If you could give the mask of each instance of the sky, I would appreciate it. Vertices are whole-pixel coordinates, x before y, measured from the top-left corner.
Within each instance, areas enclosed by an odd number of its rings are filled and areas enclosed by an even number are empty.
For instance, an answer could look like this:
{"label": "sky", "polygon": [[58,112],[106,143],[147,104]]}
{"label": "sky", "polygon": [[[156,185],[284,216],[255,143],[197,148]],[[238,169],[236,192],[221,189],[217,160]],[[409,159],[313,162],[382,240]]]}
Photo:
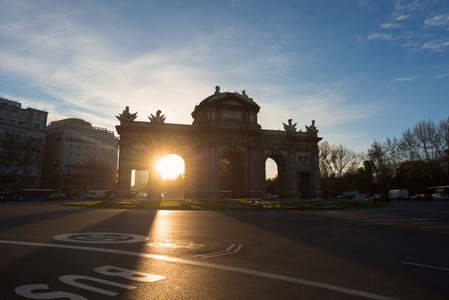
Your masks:
{"label": "sky", "polygon": [[357,152],[365,152],[375,140],[383,142],[388,137],[400,137],[402,132],[421,121],[432,120],[438,123],[449,118],[449,1],[419,0],[402,1],[398,0],[274,0],[196,0],[124,1],[111,0],[43,1],[0,0],[0,97],[21,102],[23,107],[31,107],[48,111],[49,122],[66,118],[81,118],[97,126],[114,131],[119,122],[115,117],[127,106],[139,115],[136,121],[148,121],[148,116],[160,109],[166,117],[166,123],[191,124],[194,107],[214,92],[217,85],[224,91],[245,91],[261,108],[257,119],[263,129],[282,129],[289,118],[302,130],[314,120],[320,136],[331,144],[342,145]]}

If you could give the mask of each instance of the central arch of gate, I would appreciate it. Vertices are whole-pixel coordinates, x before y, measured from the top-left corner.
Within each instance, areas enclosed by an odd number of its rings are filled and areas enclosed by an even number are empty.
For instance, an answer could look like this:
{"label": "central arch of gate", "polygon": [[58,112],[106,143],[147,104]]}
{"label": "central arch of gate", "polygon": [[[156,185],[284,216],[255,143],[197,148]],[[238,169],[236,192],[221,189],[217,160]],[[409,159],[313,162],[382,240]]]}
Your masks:
{"label": "central arch of gate", "polygon": [[193,121],[192,125],[175,124],[165,123],[165,117],[159,110],[155,116],[151,115],[149,122],[134,121],[137,113],[131,114],[128,107],[117,117],[121,123],[116,128],[120,138],[120,150],[117,195],[123,198],[130,194],[132,170],[149,170],[148,191],[150,197],[160,198],[160,191],[161,176],[156,170],[155,162],[168,154],[176,154],[182,157],[185,163],[185,197],[192,199],[208,198],[217,199],[224,195],[234,198],[264,198],[266,194],[266,176],[265,163],[268,158],[272,158],[278,165],[279,196],[284,199],[321,197],[321,191],[318,160],[318,143],[321,139],[313,121],[311,126],[306,126],[306,131],[297,130],[291,119],[284,126],[284,131],[262,130],[257,118],[260,107],[244,92],[220,92],[220,88],[216,87],[216,92],[199,103],[192,113]]}

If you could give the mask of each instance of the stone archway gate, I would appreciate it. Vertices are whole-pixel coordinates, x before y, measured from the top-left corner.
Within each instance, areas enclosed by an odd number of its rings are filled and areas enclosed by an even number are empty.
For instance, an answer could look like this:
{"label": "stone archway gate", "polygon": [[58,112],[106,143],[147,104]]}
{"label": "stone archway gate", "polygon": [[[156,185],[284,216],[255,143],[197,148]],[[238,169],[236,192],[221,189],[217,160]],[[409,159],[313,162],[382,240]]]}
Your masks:
{"label": "stone archway gate", "polygon": [[121,124],[115,128],[120,136],[120,149],[117,193],[118,197],[125,198],[130,193],[132,170],[149,170],[148,191],[151,197],[159,198],[161,194],[159,186],[161,179],[155,168],[155,162],[169,154],[181,155],[185,163],[185,197],[193,199],[205,198],[216,199],[220,197],[220,158],[225,157],[230,159],[233,167],[233,180],[232,197],[241,198],[264,198],[266,189],[265,166],[267,158],[271,157],[278,164],[279,196],[286,199],[311,198],[321,197],[318,155],[318,143],[321,139],[313,121],[311,126],[306,126],[306,132],[297,131],[291,120],[284,127],[285,131],[263,130],[257,122],[257,117],[260,107],[244,92],[221,92],[217,86],[215,93],[202,101],[195,108],[192,114],[194,120],[192,125],[173,124],[165,123],[165,118],[159,110],[155,116],[151,114],[149,122],[134,121],[137,113],[131,114],[128,107],[117,117]]}

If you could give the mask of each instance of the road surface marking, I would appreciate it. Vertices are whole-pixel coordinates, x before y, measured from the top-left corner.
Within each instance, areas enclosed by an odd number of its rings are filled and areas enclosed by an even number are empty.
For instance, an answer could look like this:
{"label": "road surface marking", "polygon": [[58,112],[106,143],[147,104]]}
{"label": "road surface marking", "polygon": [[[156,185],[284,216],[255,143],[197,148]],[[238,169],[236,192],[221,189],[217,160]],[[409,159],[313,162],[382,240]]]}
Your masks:
{"label": "road surface marking", "polygon": [[118,233],[96,232],[88,232],[84,233],[76,233],[64,234],[58,235],[53,237],[55,240],[74,243],[108,244],[113,243],[134,243],[147,241],[149,238],[144,236],[129,234]]}
{"label": "road surface marking", "polygon": [[421,225],[432,224],[443,224],[446,222],[412,222],[411,224]]}
{"label": "road surface marking", "polygon": [[443,270],[448,271],[449,271],[449,268],[445,268],[436,266],[427,265],[414,263],[408,262],[401,262],[404,264],[412,265],[417,266],[430,268]]}
{"label": "road surface marking", "polygon": [[397,223],[387,223],[377,222],[375,223],[360,223],[356,225],[360,226],[364,226],[379,225],[394,225]]}
{"label": "road surface marking", "polygon": [[204,254],[198,255],[193,256],[195,257],[208,258],[225,255],[234,254],[240,251],[240,250],[243,246],[244,245],[239,245],[234,251],[230,252],[236,244],[232,244],[227,250],[216,252]]}
{"label": "road surface marking", "polygon": [[200,244],[196,244],[193,242],[189,241],[165,240],[161,240],[163,241],[158,241],[147,244],[149,246],[155,248],[175,249],[182,248],[193,249],[197,249],[205,247],[204,245]]}
{"label": "road surface marking", "polygon": [[305,217],[295,216],[293,217],[288,217],[288,220],[313,220],[324,219],[321,217]]}
{"label": "road surface marking", "polygon": [[419,228],[428,229],[434,229],[437,228],[435,229],[440,228],[449,228],[449,226],[431,226],[427,227],[421,227]]}
{"label": "road surface marking", "polygon": [[287,276],[260,271],[253,270],[236,267],[220,265],[171,257],[151,254],[103,248],[92,247],[71,245],[55,244],[28,242],[0,240],[0,244],[31,246],[53,248],[58,248],[106,253],[132,256],[136,257],[154,259],[164,261],[215,269],[256,276],[288,282],[329,290],[346,294],[363,297],[370,299],[385,300],[391,300],[395,298],[385,296],[363,291],[352,289],[330,284]]}

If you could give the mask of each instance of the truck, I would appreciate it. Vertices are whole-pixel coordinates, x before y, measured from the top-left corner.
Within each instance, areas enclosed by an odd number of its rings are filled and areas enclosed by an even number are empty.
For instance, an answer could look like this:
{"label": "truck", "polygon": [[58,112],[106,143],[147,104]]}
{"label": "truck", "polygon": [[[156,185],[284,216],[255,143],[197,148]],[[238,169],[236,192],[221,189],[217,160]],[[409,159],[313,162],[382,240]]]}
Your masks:
{"label": "truck", "polygon": [[409,193],[407,189],[393,189],[395,190],[390,190],[389,195],[390,199],[393,200],[409,200]]}
{"label": "truck", "polygon": [[86,200],[102,199],[106,199],[110,198],[114,193],[114,190],[89,190],[85,197],[83,198]]}

